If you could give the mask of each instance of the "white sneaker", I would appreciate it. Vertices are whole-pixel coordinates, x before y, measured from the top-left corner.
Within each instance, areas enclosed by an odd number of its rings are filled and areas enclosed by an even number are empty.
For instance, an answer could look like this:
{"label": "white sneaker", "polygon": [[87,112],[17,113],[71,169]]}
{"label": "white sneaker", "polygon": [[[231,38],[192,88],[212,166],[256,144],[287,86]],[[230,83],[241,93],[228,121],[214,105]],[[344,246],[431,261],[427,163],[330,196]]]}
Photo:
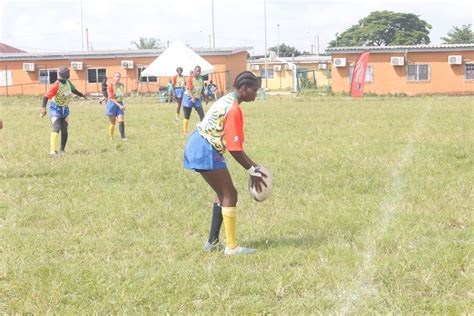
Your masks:
{"label": "white sneaker", "polygon": [[252,254],[256,252],[256,249],[252,248],[247,248],[238,246],[233,249],[231,249],[227,247],[225,247],[224,254],[228,255],[245,254]]}
{"label": "white sneaker", "polygon": [[223,246],[221,242],[219,242],[212,244],[207,241],[204,245],[203,250],[206,252],[210,252],[222,250]]}
{"label": "white sneaker", "polygon": [[58,152],[56,151],[52,152],[49,153],[49,158],[54,158],[58,156]]}
{"label": "white sneaker", "polygon": [[129,140],[125,137],[120,139],[122,140],[120,141],[127,141]]}

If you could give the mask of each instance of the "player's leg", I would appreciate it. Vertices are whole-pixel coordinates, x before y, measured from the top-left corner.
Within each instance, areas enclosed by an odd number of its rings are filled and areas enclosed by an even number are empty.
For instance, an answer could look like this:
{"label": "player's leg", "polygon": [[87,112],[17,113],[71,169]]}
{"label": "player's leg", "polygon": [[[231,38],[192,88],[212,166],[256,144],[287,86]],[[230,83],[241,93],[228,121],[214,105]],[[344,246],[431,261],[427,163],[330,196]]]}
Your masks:
{"label": "player's leg", "polygon": [[222,169],[199,172],[205,180],[217,194],[218,198],[221,202],[222,216],[225,229],[226,243],[225,253],[230,255],[237,254],[248,254],[253,253],[257,250],[250,248],[239,247],[237,244],[236,235],[236,215],[237,193],[227,168]]}
{"label": "player's leg", "polygon": [[63,121],[61,123],[61,145],[60,150],[61,152],[65,152],[65,149],[68,138],[68,118],[66,117],[59,120]]}
{"label": "player's leg", "polygon": [[189,132],[189,120],[191,115],[192,107],[187,107],[183,106],[183,112],[184,116],[183,121],[183,134],[187,135]]}

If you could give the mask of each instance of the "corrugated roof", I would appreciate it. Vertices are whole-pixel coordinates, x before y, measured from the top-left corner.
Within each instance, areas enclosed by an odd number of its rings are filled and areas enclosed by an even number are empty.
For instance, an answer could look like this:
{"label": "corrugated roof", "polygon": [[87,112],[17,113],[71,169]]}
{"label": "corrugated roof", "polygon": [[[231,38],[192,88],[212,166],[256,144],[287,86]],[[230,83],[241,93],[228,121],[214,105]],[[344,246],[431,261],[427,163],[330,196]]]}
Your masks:
{"label": "corrugated roof", "polygon": [[[303,56],[298,56],[293,58],[291,57],[285,57],[279,58],[284,60],[287,62],[293,62],[298,64],[311,63],[326,63],[331,62],[331,57],[329,56],[307,55]],[[250,64],[264,64],[265,62],[265,58],[261,58],[253,60],[248,60],[247,63]],[[267,63],[270,64],[285,64],[285,62],[278,60],[271,60],[272,58],[270,57],[268,58],[267,59]]]}
{"label": "corrugated roof", "polygon": [[[145,49],[141,50],[135,49],[131,49],[127,50],[113,50],[93,51],[59,52],[35,53],[22,53],[0,54],[0,60],[43,60],[66,59],[88,59],[111,58],[153,57],[158,57],[165,49]],[[196,53],[202,56],[225,55],[230,55],[250,50],[253,48],[247,47],[230,47],[228,48],[192,48]]]}
{"label": "corrugated roof", "polygon": [[427,45],[406,45],[384,46],[365,46],[343,47],[334,47],[326,49],[326,52],[330,54],[339,53],[358,53],[367,50],[369,50],[374,53],[402,52],[409,51],[425,52],[442,51],[449,51],[474,50],[474,43],[470,44],[449,44]]}
{"label": "corrugated roof", "polygon": [[25,53],[27,52],[22,50],[11,46],[3,43],[0,43],[0,54],[18,53]]}

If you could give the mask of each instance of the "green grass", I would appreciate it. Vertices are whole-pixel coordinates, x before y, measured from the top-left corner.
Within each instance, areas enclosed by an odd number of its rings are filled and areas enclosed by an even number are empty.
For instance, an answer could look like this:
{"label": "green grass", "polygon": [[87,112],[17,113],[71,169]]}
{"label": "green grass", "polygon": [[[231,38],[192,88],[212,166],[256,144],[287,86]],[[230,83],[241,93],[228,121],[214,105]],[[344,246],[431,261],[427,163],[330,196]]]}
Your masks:
{"label": "green grass", "polygon": [[227,257],[220,253],[205,254],[201,250],[209,230],[213,192],[197,174],[182,169],[182,152],[186,139],[180,133],[182,124],[174,120],[174,105],[158,104],[152,99],[129,99],[126,119],[129,142],[109,141],[106,136],[107,121],[103,114],[103,107],[94,102],[75,101],[71,106],[69,141],[66,154],[56,159],[48,159],[50,126],[47,119],[39,119],[39,98],[0,98],[0,115],[6,127],[0,132],[0,313],[74,314],[95,313],[257,313],[295,314],[320,313],[378,313],[457,314],[474,312],[473,247],[474,170],[473,165],[474,120],[472,99],[467,97],[371,98],[352,100],[345,98],[276,98],[243,105],[246,131],[246,151],[257,162],[266,165],[274,174],[274,195],[263,203],[253,202],[246,191],[247,173],[227,155],[228,165],[239,193],[238,214],[238,234],[240,244],[259,248],[254,256]]}

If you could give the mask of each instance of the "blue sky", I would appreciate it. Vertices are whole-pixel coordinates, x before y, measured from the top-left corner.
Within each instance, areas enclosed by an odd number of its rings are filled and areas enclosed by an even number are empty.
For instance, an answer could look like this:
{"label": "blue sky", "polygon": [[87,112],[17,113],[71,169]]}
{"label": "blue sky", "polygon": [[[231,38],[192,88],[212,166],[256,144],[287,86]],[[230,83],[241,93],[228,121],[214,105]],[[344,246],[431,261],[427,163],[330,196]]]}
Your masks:
{"label": "blue sky", "polygon": [[[279,40],[303,50],[310,51],[312,43],[316,47],[316,40],[318,33],[321,53],[335,33],[343,31],[371,12],[377,10],[389,10],[414,13],[434,26],[430,35],[432,43],[441,43],[440,37],[445,35],[453,25],[474,24],[474,1],[468,0],[441,1],[437,0],[406,0],[392,1],[370,0],[336,0],[332,1],[300,0],[267,0],[267,41],[269,47],[277,44],[277,24],[280,24]],[[211,0],[183,0],[179,1],[163,0],[148,1],[140,0],[82,0],[84,28],[89,28],[89,41],[94,50],[131,48],[130,42],[141,37],[157,37],[164,42],[178,39],[194,47],[209,47],[209,36],[212,32],[211,13]],[[40,1],[10,0],[0,0],[0,42],[31,51],[71,51],[81,50],[81,0],[44,0]],[[257,54],[264,51],[264,0],[214,0],[216,47],[243,46],[252,46]]]}

